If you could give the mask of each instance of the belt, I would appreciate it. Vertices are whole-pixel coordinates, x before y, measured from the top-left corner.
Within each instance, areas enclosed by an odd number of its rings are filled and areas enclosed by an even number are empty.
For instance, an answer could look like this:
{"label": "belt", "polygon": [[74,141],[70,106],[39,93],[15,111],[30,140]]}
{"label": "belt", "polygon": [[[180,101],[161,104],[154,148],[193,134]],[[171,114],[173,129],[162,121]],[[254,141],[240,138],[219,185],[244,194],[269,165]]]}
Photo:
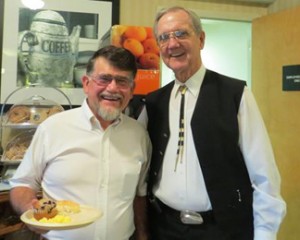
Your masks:
{"label": "belt", "polygon": [[213,223],[215,222],[214,217],[213,211],[212,210],[204,212],[199,212],[187,210],[183,211],[179,211],[168,206],[161,201],[157,198],[155,198],[155,200],[160,208],[161,212],[162,212],[171,216],[177,219],[183,223],[186,224],[200,224]]}

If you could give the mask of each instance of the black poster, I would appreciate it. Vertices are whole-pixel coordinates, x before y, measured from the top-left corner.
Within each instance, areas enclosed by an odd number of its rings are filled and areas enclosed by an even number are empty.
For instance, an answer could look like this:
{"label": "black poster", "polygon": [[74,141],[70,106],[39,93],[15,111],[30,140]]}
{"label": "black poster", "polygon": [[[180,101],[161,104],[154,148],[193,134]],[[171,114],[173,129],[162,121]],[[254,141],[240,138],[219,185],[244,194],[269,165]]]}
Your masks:
{"label": "black poster", "polygon": [[290,65],[288,66],[283,66],[283,90],[286,91],[295,91],[300,90],[300,65]]}

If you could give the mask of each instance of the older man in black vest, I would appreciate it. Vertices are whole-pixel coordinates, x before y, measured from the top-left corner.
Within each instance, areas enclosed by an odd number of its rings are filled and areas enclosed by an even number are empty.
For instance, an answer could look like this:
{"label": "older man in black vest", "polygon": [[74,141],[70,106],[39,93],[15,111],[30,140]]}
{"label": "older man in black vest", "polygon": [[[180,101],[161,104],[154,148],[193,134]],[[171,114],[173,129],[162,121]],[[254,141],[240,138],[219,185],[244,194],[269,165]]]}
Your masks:
{"label": "older man in black vest", "polygon": [[[286,210],[286,206],[280,195],[280,176],[275,161],[271,145],[262,118],[252,94],[244,82],[220,74],[207,69],[203,66],[200,53],[204,46],[205,35],[198,17],[192,11],[179,7],[174,7],[160,11],[156,17],[154,29],[163,61],[175,73],[175,80],[162,88],[146,96],[146,106],[139,119],[144,122],[147,126],[153,146],[153,150],[148,187],[150,206],[150,227],[153,240],[274,240]],[[178,90],[183,84],[186,89],[183,93]]]}

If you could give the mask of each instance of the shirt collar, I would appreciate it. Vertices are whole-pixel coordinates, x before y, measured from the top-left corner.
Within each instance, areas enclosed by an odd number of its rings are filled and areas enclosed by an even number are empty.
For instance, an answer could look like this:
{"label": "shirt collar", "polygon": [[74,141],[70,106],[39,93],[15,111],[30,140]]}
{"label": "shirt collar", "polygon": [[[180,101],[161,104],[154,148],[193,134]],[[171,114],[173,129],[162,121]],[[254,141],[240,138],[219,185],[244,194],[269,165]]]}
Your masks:
{"label": "shirt collar", "polygon": [[[83,102],[82,107],[84,115],[88,120],[90,124],[90,129],[99,129],[103,131],[103,128],[102,128],[100,123],[96,117],[94,115],[89,106],[87,102],[87,97]],[[121,123],[123,119],[122,113],[118,119],[114,121],[111,125],[111,126],[115,126]]]}
{"label": "shirt collar", "polygon": [[[192,95],[197,96],[198,94],[203,81],[206,70],[205,66],[202,64],[198,71],[186,81],[185,84],[187,86],[188,90]],[[176,93],[175,97],[177,96],[179,91],[178,91],[180,86],[183,85],[179,80],[175,79],[175,83],[174,88],[176,89]]]}

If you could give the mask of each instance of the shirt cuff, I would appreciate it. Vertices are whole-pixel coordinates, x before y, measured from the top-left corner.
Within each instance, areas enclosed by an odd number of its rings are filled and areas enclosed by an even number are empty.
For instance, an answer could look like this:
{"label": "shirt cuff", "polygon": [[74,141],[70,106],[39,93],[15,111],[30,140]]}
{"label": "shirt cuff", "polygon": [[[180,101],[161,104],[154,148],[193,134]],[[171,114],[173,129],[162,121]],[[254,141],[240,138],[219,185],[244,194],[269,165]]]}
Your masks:
{"label": "shirt cuff", "polygon": [[254,240],[276,240],[277,238],[277,233],[272,232],[259,229],[255,229],[254,234]]}

